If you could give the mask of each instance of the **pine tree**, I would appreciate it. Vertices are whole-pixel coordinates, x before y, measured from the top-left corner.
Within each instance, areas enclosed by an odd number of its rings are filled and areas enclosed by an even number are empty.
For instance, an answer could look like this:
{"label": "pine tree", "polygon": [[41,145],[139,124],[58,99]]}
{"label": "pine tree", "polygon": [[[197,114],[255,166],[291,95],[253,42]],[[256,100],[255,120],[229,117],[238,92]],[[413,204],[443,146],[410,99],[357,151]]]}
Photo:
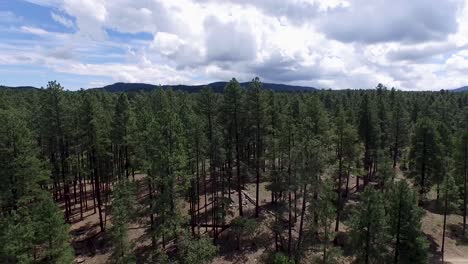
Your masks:
{"label": "pine tree", "polygon": [[3,124],[0,127],[0,180],[3,184],[0,184],[0,205],[3,215],[16,209],[20,206],[21,200],[32,200],[39,193],[41,193],[41,186],[44,186],[48,181],[47,171],[44,169],[44,165],[38,158],[39,153],[34,143],[32,135],[20,113],[13,109],[4,110],[0,108],[0,122]]}
{"label": "pine tree", "polygon": [[241,242],[243,239],[247,239],[252,237],[254,236],[256,231],[259,226],[258,222],[256,220],[244,217],[238,217],[231,221],[231,226],[233,234],[236,239],[237,243],[236,248],[238,250],[240,250],[241,246]]}
{"label": "pine tree", "polygon": [[47,150],[50,162],[53,168],[52,172],[55,190],[55,199],[58,200],[62,195],[60,185],[60,179],[63,184],[63,196],[65,203],[65,217],[68,222],[70,220],[71,210],[71,198],[69,182],[70,178],[68,167],[69,152],[68,147],[69,143],[69,139],[67,131],[68,126],[66,112],[66,99],[64,93],[64,89],[60,84],[55,81],[48,83],[45,95],[43,109],[43,118],[44,131],[42,132],[47,138]]}
{"label": "pine tree", "polygon": [[164,92],[158,89],[157,93],[161,104],[158,112],[156,112],[153,121],[149,124],[146,135],[145,142],[145,163],[144,167],[148,171],[148,175],[152,189],[150,193],[150,202],[151,206],[150,217],[155,216],[149,231],[155,242],[160,241],[163,250],[166,246],[168,240],[179,236],[182,221],[180,204],[181,198],[185,195],[191,181],[187,175],[187,156],[185,139],[183,137],[183,127],[176,111],[174,111],[174,106],[170,92]]}
{"label": "pine tree", "polygon": [[46,190],[47,182],[47,171],[42,161],[38,158],[39,154],[38,150],[34,143],[33,137],[22,116],[13,109],[2,110],[0,112],[0,122],[3,124],[0,129],[0,156],[2,160],[0,164],[0,175],[2,183],[0,202],[2,208],[0,226],[0,242],[2,246],[0,250],[0,261],[8,263],[30,263],[37,261],[47,261],[47,263],[71,263],[73,259],[72,251],[68,241],[68,226],[64,224],[63,215]]}
{"label": "pine tree", "polygon": [[271,165],[269,169],[270,175],[270,182],[266,187],[271,193],[271,202],[276,204],[279,195],[284,189],[284,168],[280,166],[282,159],[282,139],[282,134],[285,130],[284,124],[285,120],[284,109],[280,103],[280,99],[278,95],[271,91],[268,92],[268,101],[269,107],[267,113],[267,133],[265,141],[267,146],[266,151],[266,157]]}
{"label": "pine tree", "polygon": [[113,191],[112,208],[111,206],[112,226],[109,231],[113,246],[113,258],[115,262],[124,264],[131,263],[135,263],[134,256],[131,254],[132,246],[129,240],[128,233],[129,225],[132,220],[134,213],[134,200],[135,192],[133,184],[124,179],[116,185]]}
{"label": "pine tree", "polygon": [[272,264],[293,264],[294,262],[288,258],[288,256],[283,254],[282,252],[276,252],[273,256]]}
{"label": "pine tree", "polygon": [[[346,117],[343,109],[339,106],[336,124],[334,142],[336,153],[336,157],[338,161],[337,184],[336,215],[335,232],[338,232],[342,209],[344,205],[343,196],[347,198],[349,187],[349,179],[352,168],[356,162],[356,157],[358,157],[357,131],[346,121]],[[346,176],[346,180],[345,187],[346,185],[345,193],[342,192],[343,180],[344,175]]]}
{"label": "pine tree", "polygon": [[392,183],[394,182],[396,174],[394,169],[392,167],[392,160],[390,156],[383,150],[379,150],[377,155],[379,161],[379,165],[376,172],[376,177],[381,190],[385,191],[388,186]]}
{"label": "pine tree", "polygon": [[[224,195],[224,190],[221,190],[222,197],[219,197],[219,185],[218,169],[221,165],[221,158],[222,154],[220,153],[221,145],[220,132],[219,134],[217,123],[218,103],[218,99],[217,97],[210,88],[203,88],[197,99],[198,107],[198,111],[205,127],[204,126],[205,135],[207,135],[207,142],[205,154],[209,159],[209,173],[211,184],[212,213],[211,217],[214,236],[214,240],[216,240],[218,235],[217,232],[218,218],[219,214],[223,215],[222,204],[223,203],[222,198]],[[207,213],[208,208],[208,204],[205,205],[205,213]],[[208,191],[206,188],[204,191],[206,196]],[[224,183],[224,179],[222,176],[221,179]]]}
{"label": "pine tree", "polygon": [[211,263],[212,259],[217,255],[218,249],[217,247],[213,245],[209,238],[205,237],[196,238],[186,235],[182,241],[181,252],[182,250],[182,263],[187,264],[206,264]]}
{"label": "pine tree", "polygon": [[[192,234],[195,235],[195,227],[198,227],[198,232],[200,232],[200,202],[201,188],[200,184],[201,174],[201,162],[206,159],[204,151],[206,147],[206,140],[203,120],[194,110],[192,105],[189,106],[185,105],[185,116],[182,122],[184,125],[185,135],[187,146],[189,161],[192,177],[190,184],[189,195],[191,224]],[[228,178],[228,185],[230,183]]]}
{"label": "pine tree", "polygon": [[[351,173],[355,172],[359,172],[359,169],[361,164],[360,155],[363,151],[363,147],[358,140],[358,136],[356,128],[351,125],[349,125],[344,128],[343,135],[343,144],[342,148],[343,152],[343,163],[345,164],[346,172],[346,180],[344,196],[347,200],[349,192],[350,178]],[[341,208],[340,206],[336,212],[340,212]],[[357,184],[356,189],[357,190],[359,186]],[[340,205],[343,206],[343,203]]]}
{"label": "pine tree", "polygon": [[255,77],[249,85],[247,91],[246,102],[248,114],[248,118],[251,123],[249,127],[252,127],[254,140],[255,144],[254,146],[255,150],[255,161],[256,183],[256,193],[255,216],[257,219],[259,216],[259,190],[261,173],[261,169],[260,167],[262,162],[265,142],[264,141],[266,114],[267,109],[265,95],[262,88],[262,85],[258,77]]}
{"label": "pine tree", "polygon": [[[297,148],[300,174],[299,181],[302,186],[302,204],[300,217],[299,232],[296,250],[296,262],[299,261],[303,236],[303,231],[304,221],[307,203],[307,194],[311,191],[314,200],[316,200],[320,189],[320,176],[323,172],[328,156],[328,146],[329,142],[327,126],[328,119],[322,105],[316,97],[309,97],[304,108],[304,116],[299,128],[298,135],[299,140]],[[311,213],[314,220],[320,217],[318,211]],[[311,190],[308,190],[308,186],[311,186]]]}
{"label": "pine tree", "polygon": [[442,166],[440,139],[440,137],[434,125],[430,120],[423,118],[417,122],[411,145],[410,157],[411,163],[410,165],[411,169],[419,181],[419,205],[423,203],[425,193],[426,193],[434,180],[436,173]]}
{"label": "pine tree", "polygon": [[391,116],[390,118],[391,113],[388,104],[387,89],[388,88],[381,84],[378,84],[376,88],[377,94],[377,109],[379,137],[378,141],[379,143],[378,148],[383,149],[386,153],[390,148],[390,122]]}
{"label": "pine tree", "polygon": [[391,114],[390,135],[391,148],[393,161],[393,167],[396,168],[398,162],[402,155],[402,151],[408,142],[408,137],[407,139],[408,131],[408,126],[409,118],[402,101],[404,99],[400,96],[398,96],[393,105]]}
{"label": "pine tree", "polygon": [[95,204],[94,208],[97,206],[99,217],[100,230],[104,231],[103,200],[101,191],[102,171],[102,165],[104,153],[106,152],[106,138],[103,132],[101,119],[97,101],[94,94],[88,93],[90,94],[85,94],[85,99],[82,108],[84,118],[83,119],[84,145],[87,150],[88,166],[88,173],[92,180],[92,184],[94,195]]}
{"label": "pine tree", "polygon": [[288,257],[292,258],[291,257],[292,252],[293,248],[292,242],[293,238],[292,236],[292,232],[293,224],[297,221],[294,219],[293,221],[293,210],[295,211],[296,207],[292,205],[292,194],[297,192],[298,180],[297,182],[296,173],[298,169],[297,151],[296,151],[295,147],[299,138],[297,134],[299,129],[300,122],[301,108],[301,103],[298,98],[293,98],[288,107],[288,120],[286,126],[287,127],[284,135],[287,166],[286,186],[287,194],[288,206],[287,204],[288,212]]}
{"label": "pine tree", "polygon": [[393,250],[393,263],[427,263],[428,259],[428,244],[424,235],[421,229],[421,223],[423,215],[423,210],[417,206],[417,195],[404,180],[402,180],[394,184],[389,192],[388,199],[388,210],[387,215],[389,219],[390,233],[392,238]]}
{"label": "pine tree", "polygon": [[117,171],[119,179],[124,175],[128,178],[130,168],[132,148],[132,144],[134,140],[135,128],[136,124],[131,106],[126,94],[124,93],[119,96],[114,113],[112,132],[112,141],[114,149],[114,167]]}
{"label": "pine tree", "polygon": [[358,263],[383,263],[388,256],[387,244],[388,245],[388,230],[385,214],[384,202],[382,194],[374,190],[373,187],[367,186],[360,196],[361,200],[352,216],[350,223],[350,244],[353,246]]}
{"label": "pine tree", "polygon": [[443,187],[442,191],[443,211],[443,230],[441,250],[442,256],[442,261],[444,260],[445,246],[446,229],[447,215],[456,212],[459,207],[460,203],[454,178],[453,178],[452,174],[447,174],[444,178],[442,185]]}
{"label": "pine tree", "polygon": [[239,211],[239,216],[243,216],[242,191],[242,182],[240,161],[241,141],[240,135],[241,129],[242,108],[242,104],[243,94],[239,84],[236,79],[232,79],[225,87],[224,96],[224,101],[223,105],[224,113],[228,119],[232,122],[229,126],[230,131],[232,131],[233,136],[235,143],[236,162],[237,184],[238,201]]}
{"label": "pine tree", "polygon": [[455,178],[458,186],[460,186],[460,190],[461,196],[463,200],[462,206],[463,222],[463,237],[466,233],[466,223],[468,191],[468,107],[463,114],[464,115],[462,121],[460,132],[457,133],[455,138],[454,159],[454,168]]}
{"label": "pine tree", "polygon": [[33,263],[35,250],[33,241],[34,239],[34,233],[32,221],[30,215],[26,213],[23,208],[23,210],[13,212],[10,216],[2,217],[0,224],[0,242],[2,246],[0,249],[0,261],[3,263]]}
{"label": "pine tree", "polygon": [[333,187],[333,181],[327,179],[321,186],[318,196],[318,198],[315,202],[316,209],[318,217],[317,226],[311,230],[316,230],[323,234],[322,243],[322,263],[334,263],[339,255],[338,250],[330,246],[332,241],[335,237],[335,232],[333,232],[331,228],[332,224],[335,219],[336,211],[337,207],[336,206]]}
{"label": "pine tree", "polygon": [[376,112],[374,103],[371,97],[366,93],[363,98],[361,104],[360,114],[359,121],[359,135],[361,139],[364,144],[364,167],[366,174],[364,180],[365,187],[373,174],[375,163],[376,154],[379,144],[379,136],[378,118],[375,114]]}
{"label": "pine tree", "polygon": [[43,198],[32,208],[32,220],[33,230],[35,230],[34,237],[34,244],[38,245],[43,252],[42,253],[47,263],[53,263],[57,264],[68,263],[72,263],[74,259],[74,255],[69,242],[69,233],[68,235],[69,226],[64,223],[62,212],[49,196],[45,194]]}

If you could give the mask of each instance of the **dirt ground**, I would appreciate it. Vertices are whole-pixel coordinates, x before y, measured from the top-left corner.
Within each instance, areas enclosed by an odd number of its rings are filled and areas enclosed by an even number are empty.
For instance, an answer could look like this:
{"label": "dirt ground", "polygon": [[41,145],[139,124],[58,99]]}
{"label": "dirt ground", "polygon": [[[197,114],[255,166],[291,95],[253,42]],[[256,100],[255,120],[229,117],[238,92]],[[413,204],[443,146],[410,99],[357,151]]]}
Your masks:
{"label": "dirt ground", "polygon": [[[241,250],[235,250],[235,244],[228,230],[222,232],[219,238],[220,252],[219,256],[214,259],[213,264],[244,263],[264,263],[267,256],[272,252],[274,245],[271,232],[266,224],[271,217],[268,212],[271,196],[270,192],[265,189],[266,183],[262,183],[260,190],[261,219],[263,219],[257,235],[256,244],[248,242],[242,244]],[[94,213],[92,199],[88,199],[88,209],[83,215],[83,220],[80,222],[79,204],[74,211],[70,231],[72,242],[75,251],[77,263],[88,263],[93,264],[110,263],[111,257],[111,248],[105,233],[99,232],[99,220],[98,213]],[[423,231],[427,236],[430,246],[430,263],[442,263],[440,248],[442,241],[442,233],[443,215],[439,211],[434,193],[431,193],[424,208],[425,214],[422,225]],[[468,241],[461,239],[461,229],[462,217],[458,215],[448,215],[447,220],[447,230],[445,256],[444,263],[460,264],[464,263],[468,264]],[[149,239],[144,235],[148,225],[148,219],[142,218],[131,226],[129,234],[131,240],[135,245],[138,263],[142,262],[148,252]],[[144,183],[144,175],[136,175],[138,193],[137,199],[141,202],[145,197],[147,190]],[[237,193],[233,190],[231,193],[234,204],[230,207],[233,214],[228,217],[227,221],[237,216]],[[255,206],[244,197],[244,209],[246,215],[254,215]],[[246,192],[250,197],[255,198],[255,184],[246,184]],[[356,180],[353,176],[350,180],[350,192],[354,193]],[[111,226],[111,218],[106,216],[106,230]],[[202,212],[204,207],[204,197],[200,196]],[[344,258],[342,263],[349,263],[351,258]],[[341,224],[340,232],[346,229],[345,224]],[[351,194],[350,201],[352,207],[353,197]],[[209,199],[207,210],[210,210]],[[202,228],[202,233],[207,229]],[[401,178],[400,172],[397,177]],[[104,206],[103,212],[107,211]]]}

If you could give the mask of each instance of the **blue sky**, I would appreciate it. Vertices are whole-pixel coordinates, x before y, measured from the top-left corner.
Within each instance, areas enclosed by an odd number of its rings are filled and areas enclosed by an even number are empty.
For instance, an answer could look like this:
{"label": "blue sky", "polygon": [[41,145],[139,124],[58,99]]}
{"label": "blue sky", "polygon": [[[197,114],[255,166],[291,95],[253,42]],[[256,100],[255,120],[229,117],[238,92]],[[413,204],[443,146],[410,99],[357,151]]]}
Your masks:
{"label": "blue sky", "polygon": [[233,77],[245,82],[258,75],[263,81],[338,89],[349,88],[373,88],[379,83],[405,90],[431,90],[448,89],[468,85],[468,1],[456,0],[390,0],[259,0],[255,1],[243,0],[109,0],[0,0],[0,85],[17,86],[23,85],[44,86],[51,80],[57,80],[67,89],[98,87],[116,82],[143,82],[157,84],[198,84],[229,79]]}

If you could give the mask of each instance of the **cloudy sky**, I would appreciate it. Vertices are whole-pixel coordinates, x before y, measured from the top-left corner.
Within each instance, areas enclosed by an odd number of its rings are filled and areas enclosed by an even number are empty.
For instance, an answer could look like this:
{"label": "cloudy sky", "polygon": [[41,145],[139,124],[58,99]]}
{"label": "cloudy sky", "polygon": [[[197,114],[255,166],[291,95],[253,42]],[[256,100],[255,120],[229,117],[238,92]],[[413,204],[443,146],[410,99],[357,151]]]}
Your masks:
{"label": "cloudy sky", "polygon": [[379,83],[405,90],[431,90],[448,89],[468,85],[468,0],[254,0],[27,0],[0,0],[0,84],[13,86],[24,85],[45,86],[49,80],[57,80],[68,89],[96,87],[120,81],[160,84],[199,84],[235,78],[244,82],[258,75],[263,81],[338,89],[351,88],[373,88]]}

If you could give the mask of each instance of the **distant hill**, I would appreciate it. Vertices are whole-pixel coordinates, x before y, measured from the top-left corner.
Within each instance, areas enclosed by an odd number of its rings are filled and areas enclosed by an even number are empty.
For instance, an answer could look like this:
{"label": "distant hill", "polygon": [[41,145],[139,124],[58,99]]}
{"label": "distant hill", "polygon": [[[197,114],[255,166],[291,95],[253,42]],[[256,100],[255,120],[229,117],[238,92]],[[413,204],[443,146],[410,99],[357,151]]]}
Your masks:
{"label": "distant hill", "polygon": [[0,89],[9,89],[24,90],[29,90],[38,89],[38,88],[31,86],[19,86],[13,87],[0,85]]}
{"label": "distant hill", "polygon": [[[207,84],[199,85],[156,85],[144,83],[127,83],[120,82],[112,84],[101,87],[91,88],[89,89],[102,90],[115,93],[122,92],[126,92],[149,91],[153,90],[159,87],[167,88],[171,88],[174,90],[189,92],[198,92],[204,87],[208,86],[212,88],[214,92],[219,93],[223,92],[227,82],[215,82]],[[314,87],[290,85],[273,83],[262,83],[264,89],[269,90],[280,92],[296,92],[301,91],[306,92],[320,90]],[[17,87],[0,85],[0,89],[10,89],[21,90],[25,91],[35,89],[41,89],[36,87],[30,86],[15,86]],[[468,86],[463,86],[463,87],[453,89],[449,89],[446,91],[459,92],[468,92]],[[247,87],[249,84],[249,82],[243,82],[239,84],[243,87]]]}
{"label": "distant hill", "polygon": [[[140,83],[124,83],[121,82],[94,89],[103,89],[110,92],[126,92],[145,91],[149,91],[157,88],[158,86],[150,84]],[[196,92],[200,91],[203,87],[208,86],[212,88],[214,92],[223,92],[225,85],[226,87],[227,82],[215,82],[204,85],[163,85],[160,87],[170,87],[175,90],[179,90],[189,92]],[[314,87],[298,86],[281,84],[269,83],[262,83],[264,89],[276,91],[286,92],[305,91],[313,91],[318,90]],[[249,84],[249,82],[239,83],[243,87],[247,87]]]}
{"label": "distant hill", "polygon": [[458,92],[467,92],[468,90],[468,86],[463,86],[465,87],[456,88],[458,89],[454,89],[451,91]]}
{"label": "distant hill", "polygon": [[[196,92],[200,91],[203,87],[208,86],[212,88],[214,92],[220,93],[223,92],[227,82],[215,82],[207,84],[199,85],[157,85],[142,83],[127,83],[120,82],[101,87],[91,88],[89,89],[100,90],[104,90],[110,92],[129,92],[146,91],[150,91],[159,87],[167,88],[171,88],[177,90],[188,92]],[[262,83],[264,89],[282,92],[312,91],[318,90],[316,89],[318,88],[303,86],[287,85],[283,84],[269,83]],[[18,87],[6,86],[0,85],[0,89],[10,89],[21,90],[40,89],[32,86],[16,86]],[[249,84],[249,82],[244,82],[239,84],[243,87],[247,87]]]}

